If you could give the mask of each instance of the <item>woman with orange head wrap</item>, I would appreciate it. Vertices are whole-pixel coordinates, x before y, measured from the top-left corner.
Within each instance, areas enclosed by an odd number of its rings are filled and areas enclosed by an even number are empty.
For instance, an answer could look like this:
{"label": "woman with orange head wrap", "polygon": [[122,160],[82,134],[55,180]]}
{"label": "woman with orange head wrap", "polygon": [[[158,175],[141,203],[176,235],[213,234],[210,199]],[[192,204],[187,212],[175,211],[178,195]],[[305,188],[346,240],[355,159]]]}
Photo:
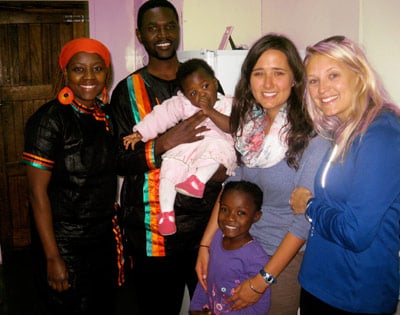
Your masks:
{"label": "woman with orange head wrap", "polygon": [[116,179],[114,165],[112,126],[108,114],[108,104],[104,104],[107,98],[97,99],[102,94],[106,94],[106,82],[110,72],[110,53],[103,44],[93,39],[81,38],[70,41],[62,48],[59,60],[60,68],[65,86],[58,94],[57,98],[43,105],[26,123],[25,144],[22,160],[26,165],[30,201],[36,229],[33,230],[32,243],[38,270],[38,286],[46,308],[42,313],[51,314],[113,314],[113,306],[114,276],[117,270],[116,242],[113,233],[114,202],[116,191]]}
{"label": "woman with orange head wrap", "polygon": [[[107,89],[105,85],[107,80],[110,76],[110,54],[106,46],[105,46],[100,42],[96,40],[88,38],[80,38],[69,41],[62,49],[59,58],[60,69],[62,72],[62,82],[65,86],[58,92],[58,99],[62,104],[67,105],[71,103],[75,99],[80,99],[82,91],[81,89],[76,89],[76,87],[69,79],[69,74],[72,75],[77,72],[73,70],[68,71],[68,66],[70,62],[75,60],[78,57],[85,54],[96,56],[100,63],[103,63],[102,67],[104,71],[98,72],[93,67],[93,74],[98,73],[102,76],[98,78],[99,80],[100,85],[94,88],[89,91],[93,92],[89,95],[88,101],[91,102],[94,98],[93,93],[98,93],[94,96],[98,96],[102,92],[101,99],[103,103],[107,103],[108,101]],[[103,84],[103,89],[99,91],[99,87]]]}

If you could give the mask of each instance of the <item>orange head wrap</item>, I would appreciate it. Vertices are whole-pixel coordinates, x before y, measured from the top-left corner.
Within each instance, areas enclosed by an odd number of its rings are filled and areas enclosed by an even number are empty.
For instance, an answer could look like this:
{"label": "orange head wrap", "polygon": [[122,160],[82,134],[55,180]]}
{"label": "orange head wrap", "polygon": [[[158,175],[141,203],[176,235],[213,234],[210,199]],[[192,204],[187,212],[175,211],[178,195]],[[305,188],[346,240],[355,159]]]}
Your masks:
{"label": "orange head wrap", "polygon": [[106,67],[110,67],[110,55],[109,51],[105,45],[98,41],[94,39],[86,38],[78,38],[80,39],[75,39],[68,42],[64,45],[61,51],[59,58],[59,63],[60,67],[64,70],[70,60],[75,54],[80,52],[93,53],[97,54],[104,60]]}

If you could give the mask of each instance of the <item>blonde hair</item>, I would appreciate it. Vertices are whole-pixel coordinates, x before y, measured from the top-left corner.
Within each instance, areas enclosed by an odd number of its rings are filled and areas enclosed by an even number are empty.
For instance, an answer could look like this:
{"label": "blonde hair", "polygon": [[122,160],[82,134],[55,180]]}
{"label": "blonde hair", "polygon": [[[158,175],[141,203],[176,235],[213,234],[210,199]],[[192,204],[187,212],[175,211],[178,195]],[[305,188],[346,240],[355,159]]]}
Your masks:
{"label": "blonde hair", "polygon": [[350,40],[343,36],[334,36],[323,40],[312,46],[307,47],[304,62],[306,67],[310,59],[313,55],[322,55],[330,58],[345,65],[357,75],[358,80],[351,104],[350,114],[346,121],[340,121],[338,117],[334,116],[325,116],[323,112],[316,106],[311,97],[307,86],[305,92],[305,103],[317,133],[326,138],[335,142],[338,146],[337,153],[333,160],[343,159],[357,136],[363,136],[374,119],[384,108],[395,112],[400,116],[400,110],[391,101],[380,79],[369,63],[364,53],[359,46]]}

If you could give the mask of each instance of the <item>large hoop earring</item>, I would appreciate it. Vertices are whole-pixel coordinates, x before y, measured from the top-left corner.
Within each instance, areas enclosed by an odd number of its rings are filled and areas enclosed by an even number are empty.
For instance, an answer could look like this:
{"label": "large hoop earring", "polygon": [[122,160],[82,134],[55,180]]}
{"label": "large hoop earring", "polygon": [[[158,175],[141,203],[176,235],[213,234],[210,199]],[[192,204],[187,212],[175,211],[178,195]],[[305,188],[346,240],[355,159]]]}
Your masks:
{"label": "large hoop earring", "polygon": [[103,104],[107,104],[109,100],[108,97],[108,92],[106,87],[104,87],[101,94],[101,101]]}
{"label": "large hoop earring", "polygon": [[71,104],[74,99],[74,95],[72,90],[69,87],[65,86],[66,87],[62,88],[58,94],[58,99],[60,103],[64,105],[68,105]]}

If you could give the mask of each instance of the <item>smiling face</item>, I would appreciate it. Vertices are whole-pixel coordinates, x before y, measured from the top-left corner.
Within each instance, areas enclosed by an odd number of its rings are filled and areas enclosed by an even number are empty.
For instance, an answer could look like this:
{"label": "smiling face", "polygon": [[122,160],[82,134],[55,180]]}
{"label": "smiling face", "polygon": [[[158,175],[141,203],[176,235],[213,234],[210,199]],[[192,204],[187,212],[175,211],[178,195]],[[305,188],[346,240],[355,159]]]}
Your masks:
{"label": "smiling face", "polygon": [[106,84],[106,80],[108,71],[102,58],[98,55],[94,53],[89,53],[81,52],[74,55],[70,60],[66,68],[63,72],[67,84],[71,89],[73,91],[75,100],[87,106],[91,106],[93,104],[93,100],[101,93]]}
{"label": "smiling face", "polygon": [[224,193],[220,201],[220,207],[218,217],[218,225],[224,235],[224,242],[223,244],[225,249],[236,249],[241,247],[252,239],[251,235],[249,233],[249,229],[254,222],[258,221],[262,213],[256,206],[252,198],[252,195],[246,192],[237,190],[229,190]]}
{"label": "smiling face", "polygon": [[294,75],[288,63],[286,55],[281,51],[273,49],[269,49],[264,52],[257,61],[252,71],[250,79],[250,84],[252,93],[257,102],[265,109],[268,110],[269,114],[275,112],[276,114],[287,101],[291,93],[292,85],[294,81]]}
{"label": "smiling face", "polygon": [[357,92],[357,85],[359,81],[357,74],[349,69],[346,65],[331,58],[320,54],[316,54],[311,56],[306,66],[307,80],[308,89],[311,97],[316,106],[327,116],[337,116],[341,121],[345,121],[351,114],[352,110],[353,97]]}
{"label": "smiling face", "polygon": [[143,16],[143,21],[140,30],[136,29],[136,34],[139,41],[143,45],[149,56],[149,58],[156,58],[162,60],[167,60],[173,58],[176,54],[176,50],[178,49],[180,36],[179,31],[179,24],[174,13],[170,8],[160,7],[156,7],[145,12]]}
{"label": "smiling face", "polygon": [[205,69],[200,68],[194,72],[184,79],[181,85],[183,94],[187,97],[194,106],[199,107],[201,102],[209,104],[214,105],[217,99],[218,81],[204,70]]}

